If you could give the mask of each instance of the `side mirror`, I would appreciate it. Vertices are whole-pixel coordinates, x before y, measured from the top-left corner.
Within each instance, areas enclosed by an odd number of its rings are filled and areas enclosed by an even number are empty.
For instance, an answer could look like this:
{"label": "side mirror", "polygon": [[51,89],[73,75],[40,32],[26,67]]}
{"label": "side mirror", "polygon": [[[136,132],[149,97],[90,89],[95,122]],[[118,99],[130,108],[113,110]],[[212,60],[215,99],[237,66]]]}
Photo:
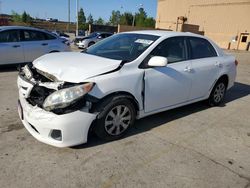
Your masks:
{"label": "side mirror", "polygon": [[164,67],[166,66],[168,62],[167,58],[160,56],[155,56],[151,58],[148,63],[148,66],[157,67]]}

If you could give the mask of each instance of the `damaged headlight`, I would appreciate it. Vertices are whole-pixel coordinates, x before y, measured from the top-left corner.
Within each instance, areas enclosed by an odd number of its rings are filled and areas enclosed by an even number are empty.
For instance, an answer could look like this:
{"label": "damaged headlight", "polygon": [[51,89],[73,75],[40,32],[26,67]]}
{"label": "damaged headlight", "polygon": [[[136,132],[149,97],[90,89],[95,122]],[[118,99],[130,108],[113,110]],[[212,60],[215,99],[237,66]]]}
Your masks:
{"label": "damaged headlight", "polygon": [[87,93],[90,92],[94,85],[94,83],[86,83],[86,84],[75,86],[64,89],[63,89],[56,91],[47,97],[44,102],[43,107],[44,109],[49,111],[55,109],[60,108],[64,108],[68,106],[74,102],[78,99],[82,97]]}

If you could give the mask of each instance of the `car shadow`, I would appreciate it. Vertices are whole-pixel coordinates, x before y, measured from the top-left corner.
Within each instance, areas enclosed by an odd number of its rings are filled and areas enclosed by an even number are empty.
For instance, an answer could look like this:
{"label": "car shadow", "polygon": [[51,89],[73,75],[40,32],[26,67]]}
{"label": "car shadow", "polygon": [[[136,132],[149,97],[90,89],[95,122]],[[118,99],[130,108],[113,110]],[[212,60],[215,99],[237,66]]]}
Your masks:
{"label": "car shadow", "polygon": [[5,65],[0,65],[0,73],[5,72],[13,72],[18,71],[20,67],[24,66],[24,65],[28,63],[19,63],[21,64],[17,64]]}
{"label": "car shadow", "polygon": [[[129,137],[138,134],[148,131],[162,125],[167,123],[190,115],[203,110],[210,108],[205,101],[201,101],[196,103],[170,110],[146,117],[136,121],[135,125],[133,126],[125,136],[125,137]],[[224,107],[228,103],[237,100],[250,94],[250,85],[245,84],[237,82],[236,82],[234,86],[229,90],[228,91],[225,99],[225,103],[220,106],[220,107]],[[91,134],[88,139],[88,143],[73,147],[71,148],[74,149],[82,149],[104,144],[108,143],[108,142],[103,141],[95,136],[94,134]]]}

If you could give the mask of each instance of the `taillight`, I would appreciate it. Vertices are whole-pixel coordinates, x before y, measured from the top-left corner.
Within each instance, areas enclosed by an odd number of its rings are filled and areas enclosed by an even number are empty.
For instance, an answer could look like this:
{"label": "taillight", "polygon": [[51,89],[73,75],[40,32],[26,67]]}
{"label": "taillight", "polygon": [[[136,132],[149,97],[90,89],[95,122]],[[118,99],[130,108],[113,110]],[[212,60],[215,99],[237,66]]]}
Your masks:
{"label": "taillight", "polygon": [[235,66],[239,65],[238,64],[238,61],[236,59],[235,61]]}

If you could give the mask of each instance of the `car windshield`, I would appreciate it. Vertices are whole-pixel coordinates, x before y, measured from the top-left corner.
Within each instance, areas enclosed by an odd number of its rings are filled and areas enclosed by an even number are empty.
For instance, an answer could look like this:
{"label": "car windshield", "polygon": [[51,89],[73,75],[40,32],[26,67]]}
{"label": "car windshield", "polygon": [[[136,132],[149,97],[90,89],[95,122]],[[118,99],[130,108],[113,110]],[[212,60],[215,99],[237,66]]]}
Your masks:
{"label": "car windshield", "polygon": [[144,34],[124,33],[122,34],[117,34],[110,37],[101,41],[87,49],[87,50],[83,52],[86,53],[103,57],[113,59],[127,61],[129,62],[134,60],[138,57],[151,45],[160,37],[158,36]]}

